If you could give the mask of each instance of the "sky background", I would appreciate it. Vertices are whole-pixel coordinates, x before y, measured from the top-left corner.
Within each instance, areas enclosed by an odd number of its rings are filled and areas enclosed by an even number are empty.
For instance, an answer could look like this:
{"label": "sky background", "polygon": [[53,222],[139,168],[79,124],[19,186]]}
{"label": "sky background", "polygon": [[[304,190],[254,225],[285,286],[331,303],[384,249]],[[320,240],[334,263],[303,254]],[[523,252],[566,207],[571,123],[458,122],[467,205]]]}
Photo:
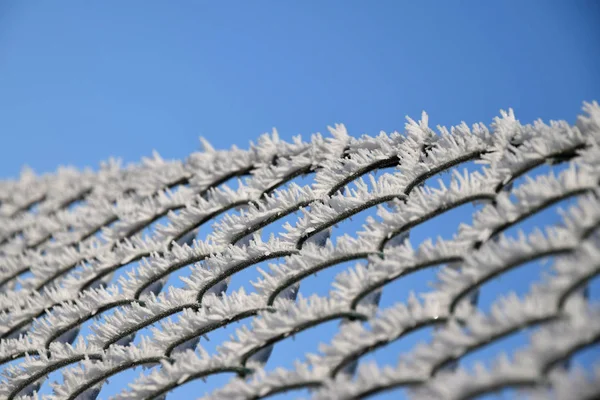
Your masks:
{"label": "sky background", "polygon": [[[483,122],[488,125],[501,109],[512,107],[521,122],[528,123],[538,118],[575,120],[583,101],[600,100],[600,2],[590,1],[428,1],[420,2],[396,1],[233,1],[211,2],[193,1],[61,2],[7,0],[0,2],[0,178],[17,177],[24,164],[41,173],[51,172],[61,165],[98,168],[99,162],[113,156],[132,163],[156,150],[165,158],[182,158],[199,149],[198,136],[206,137],[216,148],[243,147],[275,126],[284,140],[300,133],[305,138],[316,132],[327,134],[326,126],[344,122],[351,136],[403,130],[406,115],[418,120],[422,109],[429,113],[431,126]],[[290,365],[299,342],[287,342],[275,350],[270,366]],[[177,394],[183,398],[199,394],[222,381],[211,379],[207,385],[194,384]],[[137,375],[124,373],[103,389],[102,398],[115,393],[125,378]],[[473,207],[448,218],[452,227],[445,235],[449,238],[459,222],[472,213]],[[409,280],[410,287],[420,291],[433,274]],[[313,341],[334,331],[336,325],[297,340]],[[384,291],[382,307],[403,299],[389,297],[402,288]],[[421,229],[423,238],[443,230],[439,225]],[[498,290],[508,290],[519,277],[501,282]],[[538,216],[538,223],[555,222],[555,214]],[[389,351],[373,358],[389,361]],[[329,272],[329,278],[350,265]]]}

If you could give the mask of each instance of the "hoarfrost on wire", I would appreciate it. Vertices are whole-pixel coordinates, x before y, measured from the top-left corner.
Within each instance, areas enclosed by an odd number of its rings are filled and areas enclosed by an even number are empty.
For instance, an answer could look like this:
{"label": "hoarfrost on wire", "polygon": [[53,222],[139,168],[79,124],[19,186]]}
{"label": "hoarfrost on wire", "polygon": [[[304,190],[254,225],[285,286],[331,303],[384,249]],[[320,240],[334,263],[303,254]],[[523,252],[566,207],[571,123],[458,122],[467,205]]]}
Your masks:
{"label": "hoarfrost on wire", "polygon": [[[600,332],[599,304],[588,296],[587,286],[600,272],[600,105],[586,102],[574,127],[563,121],[522,125],[511,110],[501,112],[488,128],[482,124],[429,128],[427,113],[418,121],[408,118],[404,133],[350,136],[342,124],[329,128],[330,137],[315,133],[307,142],[296,136],[289,144],[274,130],[244,149],[217,150],[201,138],[202,150],[183,160],[163,160],[157,152],[139,164],[123,165],[116,159],[103,163],[98,171],[59,168],[56,173],[38,176],[26,167],[18,179],[0,181],[0,366],[0,385],[0,399],[96,399],[109,377],[140,365],[145,369],[115,399],[164,398],[170,391],[190,381],[225,372],[235,375],[205,399],[255,399],[301,388],[309,389],[311,397],[321,399],[361,398],[403,386],[414,399],[466,399],[508,388],[529,398],[588,399],[600,396],[600,358],[587,370],[568,362],[578,350],[597,345]],[[530,261],[551,258],[551,271],[540,276],[524,296],[513,293],[497,297],[485,313],[478,306],[479,293],[486,290],[485,283]],[[292,368],[264,369],[279,342],[328,321],[339,321],[336,335],[315,349],[305,349],[305,360],[296,360]],[[410,231],[448,211],[474,201],[484,204],[447,240],[435,234],[413,247]],[[523,329],[534,327],[527,347],[468,370],[458,364],[464,356]],[[379,302],[388,284],[433,266],[437,277],[429,291],[408,294],[408,299],[380,309]],[[361,358],[425,326],[435,327],[429,339],[412,347],[394,366],[362,362]],[[303,296],[306,277],[350,260],[355,264],[338,273],[327,295]],[[560,222],[507,236],[506,231],[558,202],[574,200],[560,210]],[[209,353],[199,343],[201,337],[244,318],[249,322]],[[332,227],[372,208],[361,229],[332,238]],[[228,287],[233,275],[261,262],[256,281],[236,291]],[[39,396],[40,387],[55,370],[63,373],[62,383],[50,382],[53,394]],[[184,270],[182,289],[166,286],[170,275]],[[286,217],[282,230],[264,238],[262,231]],[[429,180],[449,170],[449,180],[432,185]],[[311,184],[297,185],[293,179],[311,173]],[[482,165],[476,171],[463,168],[462,164],[473,161]],[[81,325],[90,322],[90,335],[80,335]],[[549,165],[566,164],[557,174]],[[531,172],[543,165],[546,169],[536,176]]]}

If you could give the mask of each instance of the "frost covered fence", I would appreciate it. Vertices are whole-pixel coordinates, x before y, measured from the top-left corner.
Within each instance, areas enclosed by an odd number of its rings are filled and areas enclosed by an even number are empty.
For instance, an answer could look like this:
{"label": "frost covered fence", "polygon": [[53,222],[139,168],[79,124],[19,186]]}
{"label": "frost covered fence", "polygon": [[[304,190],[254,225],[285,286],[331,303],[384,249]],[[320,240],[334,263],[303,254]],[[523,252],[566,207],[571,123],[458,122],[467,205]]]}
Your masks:
{"label": "frost covered fence", "polygon": [[[430,129],[425,113],[419,123],[409,119],[404,132],[352,138],[341,124],[330,129],[330,136],[313,135],[310,141],[283,142],[276,134],[264,135],[246,150],[217,151],[205,142],[203,152],[193,153],[184,161],[164,161],[157,155],[138,164],[123,166],[113,160],[102,165],[98,172],[60,169],[54,174],[39,176],[24,170],[19,180],[0,182],[0,399],[39,398],[37,391],[50,374],[60,370],[64,379],[54,384],[49,399],[95,399],[108,378],[139,365],[147,367],[116,399],[162,399],[172,390],[191,381],[226,372],[236,376],[205,399],[256,399],[304,387],[317,399],[354,399],[405,386],[413,399],[466,399],[508,388],[531,398],[588,399],[600,397],[600,355],[587,371],[570,366],[569,359],[580,350],[599,344],[600,308],[588,289],[600,271],[600,105],[586,104],[574,127],[564,122],[519,124],[512,112],[504,113],[491,124]],[[329,321],[340,321],[337,334],[290,369],[264,370],[264,364],[286,338]],[[552,273],[541,275],[526,295],[497,297],[487,311],[478,304],[485,284],[524,264],[547,258],[553,260]],[[467,224],[460,225],[451,239],[432,238],[412,247],[410,231],[442,214],[472,202],[484,203]],[[463,357],[525,328],[534,328],[527,347],[493,361],[493,367],[468,371],[459,363]],[[387,285],[422,270],[442,265],[433,288],[387,308],[378,307]],[[361,363],[361,358],[425,326],[434,326],[433,335],[390,366]],[[328,296],[302,296],[304,278],[322,270],[351,260],[364,261],[338,274]],[[562,222],[511,237],[505,232],[565,199],[574,199],[562,213]],[[198,340],[219,328],[250,317],[251,321],[210,355]],[[227,289],[232,276],[261,262],[279,259],[252,284],[253,291]],[[331,238],[332,227],[371,207],[378,211],[359,231]],[[302,214],[276,235],[264,236],[262,230],[300,210]],[[170,275],[189,269],[183,288],[164,286]],[[523,179],[540,165],[563,165],[561,170]],[[456,167],[476,159],[483,168],[456,173]],[[436,182],[436,175],[454,169],[449,185]],[[312,173],[312,185],[299,186],[291,180]],[[220,216],[209,235],[198,234],[198,229]],[[95,320],[88,336],[79,335],[82,324]],[[235,177],[245,178],[234,190],[228,182]],[[135,269],[117,273],[138,260]],[[135,335],[150,326],[149,334]]]}

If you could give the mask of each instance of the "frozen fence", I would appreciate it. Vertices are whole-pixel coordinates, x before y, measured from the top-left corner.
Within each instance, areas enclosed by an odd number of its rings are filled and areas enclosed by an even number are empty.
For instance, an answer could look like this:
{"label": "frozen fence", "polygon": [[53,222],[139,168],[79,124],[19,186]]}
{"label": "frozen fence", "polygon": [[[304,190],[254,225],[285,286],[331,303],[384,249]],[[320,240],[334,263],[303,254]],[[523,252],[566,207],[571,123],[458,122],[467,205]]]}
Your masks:
{"label": "frozen fence", "polygon": [[[413,398],[466,399],[508,388],[531,398],[588,399],[600,397],[600,355],[588,370],[570,367],[569,360],[577,351],[598,343],[600,336],[600,309],[587,288],[600,272],[600,105],[586,103],[575,127],[565,122],[519,124],[512,112],[504,113],[488,127],[480,125],[430,129],[425,113],[419,123],[409,119],[404,132],[352,138],[341,124],[330,129],[330,136],[313,135],[310,141],[283,142],[276,134],[264,135],[247,150],[217,151],[204,142],[204,151],[192,154],[184,161],[163,161],[158,155],[131,166],[107,161],[97,172],[59,169],[57,173],[40,176],[24,170],[19,180],[0,182],[0,383],[0,399],[34,398],[49,374],[60,370],[64,379],[54,384],[49,399],[95,399],[107,378],[137,366],[148,367],[116,399],[155,399],[190,381],[225,372],[238,375],[206,397],[213,399],[257,399],[299,388],[309,388],[314,399],[360,398],[404,386]],[[289,369],[264,370],[264,365],[282,340],[333,319],[340,321],[335,337]],[[477,303],[486,283],[528,262],[551,257],[552,273],[541,275],[526,295],[499,296],[486,311]],[[433,238],[413,247],[410,241],[411,230],[448,211],[473,201],[484,205],[449,239]],[[463,356],[527,327],[535,327],[528,346],[487,366],[468,371],[459,364]],[[389,284],[422,269],[442,265],[430,292],[414,294],[390,307],[379,307],[381,291]],[[361,362],[360,358],[425,326],[436,327],[428,340],[414,347],[391,367]],[[301,296],[303,280],[314,273],[350,260],[364,261],[337,275],[328,296]],[[574,199],[562,213],[562,222],[511,237],[505,232],[564,199]],[[247,317],[251,321],[210,355],[198,344],[200,337]],[[278,259],[252,283],[252,290],[227,290],[231,276],[260,262]],[[378,211],[359,231],[331,238],[332,227],[371,207]],[[283,231],[265,238],[264,229],[300,210],[301,216],[284,225]],[[170,275],[189,270],[182,288],[165,285]],[[561,170],[521,180],[542,165],[562,165]],[[481,168],[457,173],[455,167],[477,159]],[[438,174],[454,169],[449,183],[435,183]],[[312,173],[312,184],[301,186],[291,180]],[[220,216],[208,235],[198,234],[198,229]],[[94,320],[89,336],[79,335],[81,325]],[[235,177],[241,178],[237,188],[227,184]],[[118,273],[138,261],[134,269]]]}

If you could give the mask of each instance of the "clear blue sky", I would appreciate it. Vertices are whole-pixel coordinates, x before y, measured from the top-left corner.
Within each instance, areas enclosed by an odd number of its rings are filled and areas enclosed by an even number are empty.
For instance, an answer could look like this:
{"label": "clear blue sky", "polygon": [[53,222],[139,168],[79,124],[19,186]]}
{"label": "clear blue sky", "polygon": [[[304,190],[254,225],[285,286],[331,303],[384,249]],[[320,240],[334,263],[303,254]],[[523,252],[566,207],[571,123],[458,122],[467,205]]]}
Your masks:
{"label": "clear blue sky", "polygon": [[[521,122],[530,122],[537,118],[575,120],[583,101],[600,100],[600,1],[427,1],[421,2],[395,1],[236,1],[210,2],[195,1],[60,2],[8,0],[0,4],[0,177],[16,177],[25,163],[39,173],[54,171],[58,165],[96,166],[112,155],[130,163],[156,150],[166,158],[181,158],[199,148],[198,136],[204,136],[218,149],[235,144],[244,147],[259,135],[276,127],[283,138],[326,131],[326,126],[344,122],[352,135],[403,129],[406,114],[417,119],[423,109],[429,113],[431,125],[484,122],[488,125],[500,109],[513,108]],[[180,396],[204,393],[201,383]],[[286,349],[293,351],[293,342],[274,350],[280,353]],[[392,303],[389,293],[383,300],[386,306]],[[423,288],[424,274],[417,289]]]}
{"label": "clear blue sky", "polygon": [[132,162],[156,149],[166,157],[182,157],[198,147],[198,135],[206,136],[216,147],[228,147],[232,143],[244,144],[276,126],[283,137],[326,130],[327,125],[343,121],[354,135],[402,129],[405,115],[417,117],[426,109],[434,124],[489,122],[501,108],[513,107],[524,122],[538,117],[573,120],[583,100],[598,99],[600,90],[600,27],[600,5],[592,1],[419,2],[375,1],[261,1],[253,2],[151,1],[103,2],[1,1],[0,9],[0,177],[16,176],[24,163],[41,172],[52,171],[60,164],[93,166],[112,155]]}

